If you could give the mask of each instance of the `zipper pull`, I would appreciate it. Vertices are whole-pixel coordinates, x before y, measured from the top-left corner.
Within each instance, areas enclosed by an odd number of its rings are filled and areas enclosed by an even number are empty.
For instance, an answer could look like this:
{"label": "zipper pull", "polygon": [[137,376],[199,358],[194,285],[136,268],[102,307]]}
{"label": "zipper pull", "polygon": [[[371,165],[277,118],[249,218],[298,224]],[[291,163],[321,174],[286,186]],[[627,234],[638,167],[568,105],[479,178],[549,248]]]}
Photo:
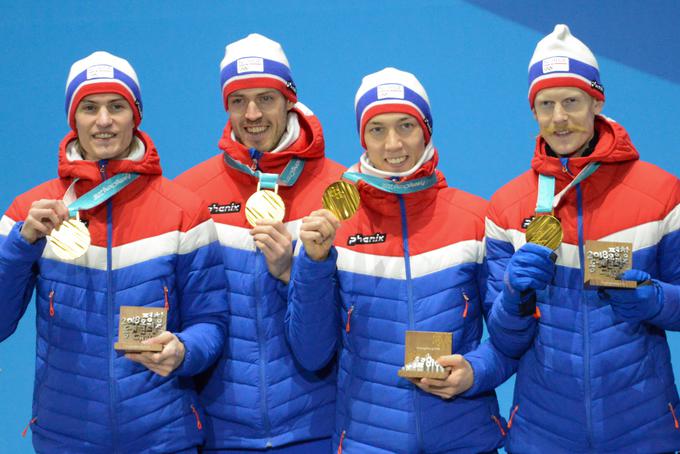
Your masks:
{"label": "zipper pull", "polygon": [[462,317],[465,318],[467,317],[469,305],[469,298],[464,290],[461,289],[461,292],[463,297],[465,301],[465,306]]}
{"label": "zipper pull", "polygon": [[249,149],[249,154],[253,162],[250,169],[254,171],[259,170],[259,160],[262,155],[262,153],[257,150],[258,149],[253,148]]}
{"label": "zipper pull", "polygon": [[164,299],[165,303],[164,307],[167,312],[169,309],[169,305],[168,290],[167,286],[164,285],[163,287],[164,295]]}
{"label": "zipper pull", "polygon": [[33,424],[37,421],[37,417],[33,417],[25,428],[22,432],[21,436],[24,438],[25,438],[30,427]]}
{"label": "zipper pull", "polygon": [[106,180],[106,170],[107,160],[100,160],[99,163],[99,169],[102,179],[102,180]]}
{"label": "zipper pull", "polygon": [[347,320],[345,328],[346,332],[349,333],[350,329],[350,322],[352,313],[354,310],[354,305],[351,305],[347,312]]}
{"label": "zipper pull", "polygon": [[347,431],[343,430],[340,438],[338,447],[337,454],[342,454],[343,448],[344,447],[342,447],[346,432]]}
{"label": "zipper pull", "polygon": [[191,408],[192,412],[193,412],[197,422],[197,428],[198,430],[202,430],[203,427],[198,413],[196,409],[192,403]]}
{"label": "zipper pull", "polygon": [[53,299],[54,295],[54,290],[50,290],[49,297],[49,313],[52,318],[55,314]]}

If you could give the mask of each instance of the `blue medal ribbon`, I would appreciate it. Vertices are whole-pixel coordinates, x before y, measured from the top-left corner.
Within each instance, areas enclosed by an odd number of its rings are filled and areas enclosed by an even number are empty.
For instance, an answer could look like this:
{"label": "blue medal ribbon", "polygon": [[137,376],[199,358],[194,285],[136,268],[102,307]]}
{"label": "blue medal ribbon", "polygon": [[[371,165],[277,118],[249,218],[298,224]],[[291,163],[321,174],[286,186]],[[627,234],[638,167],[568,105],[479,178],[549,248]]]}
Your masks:
{"label": "blue medal ribbon", "polygon": [[408,181],[402,183],[356,172],[345,172],[342,177],[353,182],[363,181],[371,186],[388,193],[399,194],[408,194],[418,192],[429,188],[435,185],[437,181],[437,177],[435,173],[430,176]]}
{"label": "blue medal ribbon", "polygon": [[293,158],[286,166],[281,174],[267,173],[258,170],[254,170],[242,163],[234,159],[226,153],[224,153],[224,160],[227,165],[232,168],[243,173],[250,175],[258,179],[260,188],[275,190],[277,185],[288,186],[293,186],[301,174],[304,168],[305,161],[298,158]]}
{"label": "blue medal ribbon", "polygon": [[69,216],[73,217],[81,210],[87,210],[95,207],[106,201],[119,192],[137,178],[140,176],[136,173],[120,173],[106,180],[73,202],[67,207],[69,211]]}
{"label": "blue medal ribbon", "polygon": [[601,163],[597,162],[591,162],[583,168],[581,172],[559,193],[555,196],[555,177],[546,175],[539,174],[538,185],[538,191],[536,207],[536,213],[552,213],[554,208],[558,205],[565,194],[575,186],[590,176],[600,167]]}

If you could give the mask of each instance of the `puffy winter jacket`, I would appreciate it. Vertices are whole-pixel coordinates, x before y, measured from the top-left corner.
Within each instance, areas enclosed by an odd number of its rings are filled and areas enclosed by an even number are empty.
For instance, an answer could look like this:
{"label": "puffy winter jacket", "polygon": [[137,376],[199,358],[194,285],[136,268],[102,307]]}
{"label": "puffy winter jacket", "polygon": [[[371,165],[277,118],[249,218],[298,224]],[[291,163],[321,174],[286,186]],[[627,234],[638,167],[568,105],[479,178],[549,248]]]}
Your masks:
{"label": "puffy winter jacket", "polygon": [[[224,155],[220,154],[196,166],[178,177],[176,181],[194,191],[206,201],[215,221],[222,250],[225,274],[230,296],[229,336],[221,360],[210,372],[199,378],[201,388],[200,397],[208,415],[206,447],[210,449],[239,448],[259,449],[330,436],[332,432],[335,392],[335,379],[332,365],[319,372],[307,372],[292,356],[284,334],[284,320],[287,304],[287,285],[270,274],[263,254],[257,249],[249,232],[251,228],[245,217],[245,202],[257,189],[257,179],[225,164]],[[227,124],[219,144],[224,153],[242,163],[269,173],[280,173],[293,157],[305,160],[304,170],[292,187],[278,186],[278,193],[286,204],[285,225],[296,243],[301,218],[321,206],[321,196],[326,186],[339,179],[344,168],[324,157],[324,142],[320,123],[308,108],[298,102],[293,111],[297,113],[300,126],[300,136],[286,150],[254,155],[232,137],[231,122]]]}
{"label": "puffy winter jacket", "polygon": [[[484,308],[483,223],[486,201],[447,186],[443,175],[436,170],[437,153],[406,181],[437,174],[437,183],[428,189],[402,196],[384,192],[362,182],[358,183],[361,199],[359,211],[349,220],[342,222],[328,260],[315,262],[302,250],[294,267],[289,299],[289,333],[295,354],[306,367],[313,369],[325,364],[340,349],[336,421],[334,444],[338,450],[347,453],[482,452],[493,450],[502,445],[505,423],[499,415],[494,388],[514,372],[514,363],[503,357],[488,343],[480,345]],[[452,332],[453,352],[463,354],[474,367],[475,386],[456,399],[445,400],[421,390],[396,372],[404,363],[405,330]]]}
{"label": "puffy winter jacket", "polygon": [[[0,223],[0,339],[4,339],[14,331],[30,300],[35,287],[37,320],[36,365],[32,425],[34,446],[37,452],[144,453],[176,452],[198,446],[203,440],[200,410],[190,376],[204,370],[218,357],[224,342],[226,325],[226,291],[221,275],[219,248],[213,223],[195,195],[162,177],[158,155],[150,137],[139,131],[136,136],[146,148],[141,161],[117,160],[93,162],[68,159],[65,148],[77,137],[73,131],[62,141],[59,154],[59,178],[45,183],[16,198]],[[57,257],[43,238],[31,245],[22,238],[20,229],[33,201],[41,199],[61,199],[76,177],[75,194],[80,196],[113,175],[123,172],[139,173],[139,177],[106,202],[89,210],[81,211],[81,218],[88,226],[92,243],[85,255],[75,260],[64,260]],[[119,309],[121,305],[168,308],[167,330],[177,334],[185,345],[186,355],[180,367],[167,377],[162,377],[129,360],[113,348],[118,336]]]}
{"label": "puffy winter jacket", "polygon": [[[503,187],[492,197],[487,220],[487,257],[490,275],[487,301],[495,300],[488,328],[494,343],[509,355],[522,356],[517,375],[513,407],[511,412],[508,448],[511,452],[531,453],[622,452],[669,452],[680,448],[680,426],[676,417],[678,399],[665,331],[680,329],[680,205],[680,183],[678,178],[650,164],[641,161],[624,128],[613,121],[597,116],[596,127],[599,139],[590,156],[563,160],[547,155],[545,141],[539,137],[531,169]],[[564,241],[557,251],[558,259],[554,279],[545,291],[537,292],[539,317],[513,317],[503,310],[499,300],[504,270],[514,251],[523,245],[525,228],[535,209],[538,173],[555,176],[556,192],[561,191],[586,164],[594,161],[602,163],[601,167],[567,194],[555,210],[564,230]],[[584,244],[586,240],[618,241],[633,243],[632,267],[649,272],[663,293],[665,303],[661,312],[651,320],[641,323],[626,322],[617,317],[608,302],[599,299],[596,290],[584,288],[583,267]]]}

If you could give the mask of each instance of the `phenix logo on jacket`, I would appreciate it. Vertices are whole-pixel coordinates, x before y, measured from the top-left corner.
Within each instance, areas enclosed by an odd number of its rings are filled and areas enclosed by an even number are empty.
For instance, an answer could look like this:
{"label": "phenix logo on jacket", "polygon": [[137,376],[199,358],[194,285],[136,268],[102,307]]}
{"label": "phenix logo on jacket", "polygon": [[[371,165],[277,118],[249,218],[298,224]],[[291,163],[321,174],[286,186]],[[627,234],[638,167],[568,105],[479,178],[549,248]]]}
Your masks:
{"label": "phenix logo on jacket", "polygon": [[[436,170],[437,152],[405,181],[436,175],[434,185],[426,189],[403,195],[388,193],[360,181],[361,204],[357,213],[339,227],[329,259],[316,263],[302,250],[295,265],[291,283],[288,324],[293,349],[302,364],[311,370],[321,367],[340,349],[335,445],[349,452],[375,453],[448,452],[485,452],[501,447],[505,431],[493,389],[514,372],[515,362],[499,356],[488,342],[480,346],[483,319],[489,307],[483,307],[484,284],[483,248],[485,200],[448,186],[442,174]],[[475,370],[475,386],[462,396],[448,401],[424,392],[396,374],[404,362],[405,330],[452,332],[454,353],[464,354]],[[348,242],[357,232],[378,232],[381,241]]]}
{"label": "phenix logo on jacket", "polygon": [[[596,172],[569,191],[554,211],[564,228],[564,241],[557,251],[557,267],[553,282],[546,290],[537,292],[540,318],[514,318],[505,312],[500,304],[495,304],[488,324],[491,337],[498,348],[515,357],[521,356],[507,448],[513,452],[671,452],[680,447],[680,433],[676,417],[678,399],[664,329],[680,330],[680,183],[677,177],[641,160],[622,125],[602,117],[596,117],[595,126],[599,139],[591,155],[571,159],[564,167],[559,158],[547,156],[545,141],[539,137],[531,169],[500,189],[492,198],[486,223],[489,288],[487,303],[491,304],[501,290],[504,270],[511,255],[525,243],[522,221],[535,213],[538,173],[554,176],[558,193],[590,162],[602,163]],[[619,319],[607,302],[600,299],[595,290],[583,289],[583,256],[585,240],[619,241],[633,244],[633,268],[645,271],[660,281],[665,303],[660,313],[649,321],[633,323]]]}
{"label": "phenix logo on jacket", "polygon": [[[47,182],[17,197],[0,222],[0,293],[4,315],[0,320],[0,340],[14,332],[36,286],[37,349],[32,429],[35,450],[39,452],[79,452],[90,451],[143,452],[152,449],[175,452],[201,445],[204,438],[198,401],[189,377],[207,368],[220,354],[226,328],[224,283],[220,275],[220,254],[213,222],[195,195],[162,177],[158,155],[150,138],[138,130],[135,140],[144,151],[139,160],[127,159],[95,162],[69,159],[66,149],[77,137],[73,131],[62,141],[59,154],[59,178]],[[59,259],[44,239],[28,244],[19,232],[33,201],[41,199],[62,199],[75,178],[75,195],[79,197],[113,175],[127,172],[138,173],[139,177],[106,202],[81,212],[93,241],[85,255],[70,262]],[[167,329],[176,334],[185,345],[186,355],[180,367],[168,377],[157,375],[112,349],[117,340],[120,305],[168,308]],[[181,437],[168,435],[181,432]]]}
{"label": "phenix logo on jacket", "polygon": [[[215,220],[223,255],[224,267],[230,298],[229,336],[222,359],[212,372],[200,378],[202,390],[200,396],[208,415],[208,448],[262,448],[300,441],[329,437],[332,432],[335,391],[334,368],[314,374],[304,370],[291,354],[284,331],[288,286],[270,274],[263,254],[257,249],[249,232],[251,228],[245,217],[245,210],[213,210],[212,215]],[[304,161],[303,171],[293,186],[278,185],[278,193],[286,204],[285,224],[293,239],[296,255],[299,225],[302,217],[321,207],[322,193],[329,184],[339,179],[345,168],[324,157],[324,141],[320,124],[312,112],[299,102],[291,112],[296,113],[300,128],[299,136],[285,149],[272,153],[262,153],[255,163],[248,150],[233,138],[231,124],[227,123],[219,145],[225,154],[247,166],[256,166],[264,172],[280,174],[293,157]],[[221,153],[177,177],[176,181],[197,193],[205,200],[220,205],[244,207],[246,201],[257,189],[257,179],[228,166]]]}

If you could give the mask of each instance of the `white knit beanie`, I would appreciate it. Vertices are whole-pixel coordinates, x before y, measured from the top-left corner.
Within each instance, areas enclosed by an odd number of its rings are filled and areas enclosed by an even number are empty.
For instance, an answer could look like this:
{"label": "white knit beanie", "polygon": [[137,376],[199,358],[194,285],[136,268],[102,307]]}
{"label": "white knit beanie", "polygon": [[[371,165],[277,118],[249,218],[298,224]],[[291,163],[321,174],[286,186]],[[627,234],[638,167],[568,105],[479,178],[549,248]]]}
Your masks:
{"label": "white knit beanie", "polygon": [[225,108],[228,109],[227,102],[228,96],[236,90],[250,88],[273,88],[278,90],[289,100],[293,103],[297,102],[296,87],[293,81],[290,66],[283,50],[280,44],[260,34],[254,33],[242,39],[234,42],[226,46],[225,55],[220,65],[222,90]]}
{"label": "white knit beanie", "polygon": [[127,60],[103,51],[97,51],[87,57],[77,61],[72,65],[67,80],[65,94],[65,107],[70,128],[75,129],[75,112],[78,105],[85,96],[101,93],[114,93],[119,94],[125,98],[132,108],[136,128],[142,120],[142,104],[140,87],[136,73]]}
{"label": "white knit beanie", "polygon": [[356,119],[362,145],[365,149],[364,132],[365,126],[372,117],[384,113],[402,112],[414,116],[423,130],[426,144],[429,143],[432,133],[433,123],[428,96],[424,88],[414,75],[394,68],[389,67],[364,77],[355,97],[355,105]]}
{"label": "white knit beanie", "polygon": [[604,89],[600,81],[599,68],[596,58],[587,46],[581,41],[572,35],[567,25],[557,24],[552,32],[542,39],[537,45],[529,65],[529,101],[532,108],[536,94],[542,89],[556,87],[575,87],[584,91],[597,100],[604,100]]}

